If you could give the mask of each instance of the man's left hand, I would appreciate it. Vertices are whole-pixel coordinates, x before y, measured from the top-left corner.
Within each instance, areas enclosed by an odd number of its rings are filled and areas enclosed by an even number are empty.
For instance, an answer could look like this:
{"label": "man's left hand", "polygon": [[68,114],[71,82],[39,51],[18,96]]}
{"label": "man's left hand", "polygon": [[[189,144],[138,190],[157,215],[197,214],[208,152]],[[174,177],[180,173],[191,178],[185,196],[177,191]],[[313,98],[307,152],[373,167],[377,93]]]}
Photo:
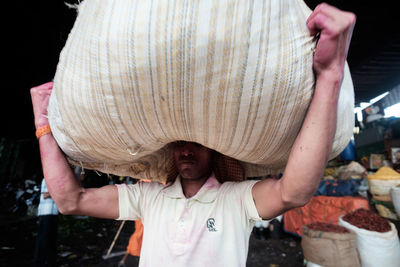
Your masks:
{"label": "man's left hand", "polygon": [[347,57],[349,47],[352,34],[356,20],[356,16],[353,13],[340,10],[325,3],[324,3],[317,6],[310,16],[307,21],[307,27],[312,35],[320,34],[314,56],[313,68],[318,79],[321,75],[326,78],[333,79],[337,78],[341,81],[343,77],[345,61]]}

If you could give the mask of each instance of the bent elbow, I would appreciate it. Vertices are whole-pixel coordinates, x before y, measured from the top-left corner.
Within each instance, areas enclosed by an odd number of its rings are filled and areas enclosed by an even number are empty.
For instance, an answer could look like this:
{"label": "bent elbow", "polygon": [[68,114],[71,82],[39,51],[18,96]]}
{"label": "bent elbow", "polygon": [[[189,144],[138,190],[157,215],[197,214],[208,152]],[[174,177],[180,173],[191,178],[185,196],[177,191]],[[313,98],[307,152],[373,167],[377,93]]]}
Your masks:
{"label": "bent elbow", "polygon": [[62,207],[59,207],[58,209],[60,214],[65,215],[71,215],[69,210]]}
{"label": "bent elbow", "polygon": [[72,205],[68,204],[70,205],[60,205],[58,208],[59,212],[64,215],[76,215],[78,213],[78,209],[77,209],[76,205]]}
{"label": "bent elbow", "polygon": [[294,204],[295,206],[294,208],[302,207],[306,205],[311,199],[312,196],[305,196],[301,198],[299,198],[297,199]]}
{"label": "bent elbow", "polygon": [[311,199],[312,198],[312,194],[298,194],[296,195],[290,195],[288,196],[282,195],[282,200],[284,204],[284,205],[287,209],[287,210],[295,208],[302,207],[308,203]]}
{"label": "bent elbow", "polygon": [[310,184],[306,186],[298,186],[294,187],[291,185],[287,186],[289,185],[282,183],[280,188],[281,192],[281,198],[284,206],[288,209],[296,208],[301,207],[307,204],[312,198],[317,188],[314,186]]}

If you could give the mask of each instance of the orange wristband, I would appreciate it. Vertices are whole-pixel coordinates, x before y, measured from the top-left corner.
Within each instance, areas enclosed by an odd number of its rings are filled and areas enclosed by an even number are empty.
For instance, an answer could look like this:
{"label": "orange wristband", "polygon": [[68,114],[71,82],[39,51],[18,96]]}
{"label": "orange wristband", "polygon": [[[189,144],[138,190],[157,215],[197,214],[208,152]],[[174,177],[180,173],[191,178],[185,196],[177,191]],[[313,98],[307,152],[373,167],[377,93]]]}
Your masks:
{"label": "orange wristband", "polygon": [[38,140],[41,136],[51,133],[51,130],[49,125],[47,125],[49,124],[45,125],[41,127],[36,130],[36,136]]}

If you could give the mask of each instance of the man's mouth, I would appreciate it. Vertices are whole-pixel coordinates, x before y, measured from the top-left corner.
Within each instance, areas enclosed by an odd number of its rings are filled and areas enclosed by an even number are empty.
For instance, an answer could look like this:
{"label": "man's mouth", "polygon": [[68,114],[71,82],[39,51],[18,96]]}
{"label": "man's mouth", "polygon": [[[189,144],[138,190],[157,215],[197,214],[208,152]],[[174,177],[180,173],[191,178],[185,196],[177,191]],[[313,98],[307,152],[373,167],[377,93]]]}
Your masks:
{"label": "man's mouth", "polygon": [[193,164],[196,162],[193,160],[181,160],[180,163],[183,164]]}
{"label": "man's mouth", "polygon": [[181,165],[193,165],[197,162],[194,160],[180,160],[179,163]]}

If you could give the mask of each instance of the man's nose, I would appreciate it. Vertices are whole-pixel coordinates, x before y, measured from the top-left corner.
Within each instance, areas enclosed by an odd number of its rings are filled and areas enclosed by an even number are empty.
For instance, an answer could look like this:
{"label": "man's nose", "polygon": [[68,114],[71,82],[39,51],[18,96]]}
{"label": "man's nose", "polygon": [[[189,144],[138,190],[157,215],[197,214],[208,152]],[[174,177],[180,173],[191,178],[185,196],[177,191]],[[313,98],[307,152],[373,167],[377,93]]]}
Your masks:
{"label": "man's nose", "polygon": [[190,144],[186,144],[184,145],[186,146],[182,147],[181,154],[183,154],[185,156],[193,156],[194,154],[192,147],[191,148]]}

